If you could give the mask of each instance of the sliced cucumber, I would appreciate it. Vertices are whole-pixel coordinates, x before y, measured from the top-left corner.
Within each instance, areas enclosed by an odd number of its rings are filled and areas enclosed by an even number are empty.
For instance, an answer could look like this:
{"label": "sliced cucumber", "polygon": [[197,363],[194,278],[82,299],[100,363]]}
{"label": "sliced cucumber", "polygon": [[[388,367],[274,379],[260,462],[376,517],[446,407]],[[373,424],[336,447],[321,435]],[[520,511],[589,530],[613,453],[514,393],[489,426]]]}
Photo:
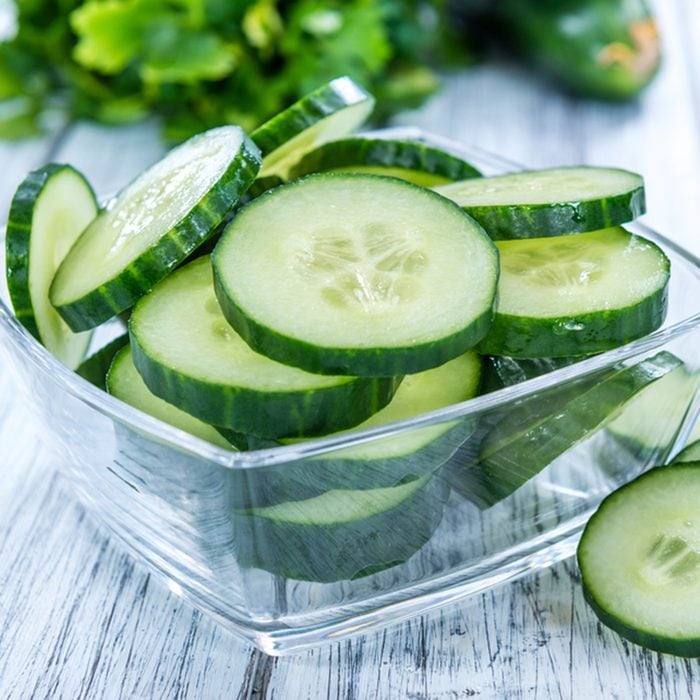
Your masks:
{"label": "sliced cucumber", "polygon": [[700,657],[700,511],[700,461],[652,469],[607,497],[586,525],[577,553],[585,597],[602,622],[627,639],[650,649],[686,657]]}
{"label": "sliced cucumber", "polygon": [[252,351],[227,323],[220,310],[214,293],[210,259],[203,257],[174,272],[136,305],[128,323],[135,365],[153,393],[207,423],[240,432],[271,438],[319,434],[352,426],[362,421],[388,403],[400,381],[395,378],[380,379],[313,375],[278,363]]}
{"label": "sliced cucumber", "polygon": [[[491,505],[503,499],[540,472],[558,457],[617,416],[626,402],[639,392],[681,365],[681,361],[670,353],[662,352],[633,366],[620,369],[589,387],[584,384],[574,387],[566,387],[564,392],[548,394],[532,399],[520,409],[511,413],[489,431],[481,443],[477,468],[482,476],[480,480],[487,488],[489,493],[482,495],[486,505]],[[571,399],[560,404],[558,398],[566,399]]]}
{"label": "sliced cucumber", "polygon": [[520,383],[567,366],[576,362],[578,358],[563,357],[559,358],[518,359],[509,357],[485,356],[484,361],[483,379],[481,389],[482,393],[487,393]]}
{"label": "sliced cucumber", "polygon": [[436,366],[466,351],[482,338],[491,321],[498,271],[497,251],[479,225],[452,203],[423,188],[396,179],[365,175],[319,174],[297,180],[260,197],[244,208],[226,228],[213,254],[216,292],[225,316],[252,348],[281,362],[315,372],[372,376],[387,376],[418,372]]}
{"label": "sliced cucumber", "polygon": [[323,143],[349,134],[366,121],[374,107],[374,98],[348,77],[344,76],[336,79],[310,93],[256,129],[252,134],[252,138],[262,151],[264,158],[261,176],[276,175],[285,178],[290,167],[308,151]]}
{"label": "sliced cucumber", "polygon": [[[348,489],[372,489],[388,487],[433,473],[443,465],[473,430],[473,421],[456,420],[401,432],[382,439],[339,450],[320,456],[268,467],[248,473],[246,485],[237,489],[237,497],[249,500],[250,504],[270,504],[293,498],[297,500],[309,498],[329,490]],[[481,364],[477,353],[469,352],[439,367],[405,377],[389,404],[358,426],[353,431],[385,425],[462,402],[475,396],[478,390]],[[271,443],[248,438],[248,449],[255,449],[275,446]],[[299,443],[298,439],[283,439],[282,444]],[[223,431],[228,440],[238,436]]]}
{"label": "sliced cucumber", "polygon": [[614,226],[633,220],[645,212],[645,200],[643,178],[638,174],[618,169],[595,167],[568,167],[516,173],[455,183],[436,187],[435,191],[453,200],[483,225],[491,237],[497,240],[565,235],[596,230]]}
{"label": "sliced cucumber", "polygon": [[325,582],[357,578],[403,563],[426,543],[440,522],[447,493],[440,478],[427,476],[395,487],[371,490],[334,490],[313,498],[239,512],[236,520],[239,562],[244,566],[260,568],[288,578]]}
{"label": "sliced cucumber", "polygon": [[87,359],[77,368],[76,373],[94,385],[104,390],[106,389],[106,379],[108,371],[117,352],[128,344],[128,336],[126,333],[118,337],[96,352]]}
{"label": "sliced cucumber", "polygon": [[183,431],[221,447],[233,449],[230,443],[214,428],[154,395],[148,388],[139,374],[134,364],[130,347],[126,346],[119,350],[112,363],[107,376],[106,387],[109,393],[132,406]]}
{"label": "sliced cucumber", "polygon": [[480,176],[480,172],[469,163],[440,149],[413,141],[359,137],[353,137],[327,143],[306,154],[290,171],[290,178],[295,178],[312,173],[329,171],[336,172],[357,172],[398,177],[425,187],[431,187],[446,183]]}
{"label": "sliced cucumber", "polygon": [[58,359],[70,368],[75,369],[83,358],[90,342],[91,333],[73,333],[54,309],[49,300],[49,287],[57,268],[79,235],[96,216],[98,210],[94,192],[83,176],[69,165],[49,164],[29,174],[20,185],[12,200],[6,232],[6,271],[9,292],[18,321]]}
{"label": "sliced cucumber", "polygon": [[497,242],[501,263],[497,313],[487,335],[479,346],[479,351],[485,354],[526,358],[571,356],[597,353],[625,343],[653,331],[663,322],[666,311],[670,262],[657,245],[618,227],[573,236]]}
{"label": "sliced cucumber", "polygon": [[672,447],[700,384],[700,375],[690,372],[683,364],[640,392],[626,404],[620,416],[607,426],[607,431],[636,453],[640,452],[649,455],[648,459],[654,463],[664,463]]}
{"label": "sliced cucumber", "polygon": [[72,329],[81,330],[93,327],[130,307],[211,235],[253,180],[260,165],[259,150],[237,126],[216,128],[195,136],[171,151],[159,162],[147,170],[117,195],[81,235],[58,269],[50,290],[51,302]]}

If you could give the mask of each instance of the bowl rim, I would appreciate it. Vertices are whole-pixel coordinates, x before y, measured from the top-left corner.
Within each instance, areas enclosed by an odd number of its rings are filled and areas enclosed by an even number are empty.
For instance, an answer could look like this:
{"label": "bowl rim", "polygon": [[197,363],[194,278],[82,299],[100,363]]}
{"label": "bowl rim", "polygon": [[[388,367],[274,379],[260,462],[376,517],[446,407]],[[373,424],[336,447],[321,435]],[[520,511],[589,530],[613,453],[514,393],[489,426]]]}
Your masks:
{"label": "bowl rim", "polygon": [[[588,375],[608,365],[622,362],[634,356],[648,353],[674,339],[700,328],[700,312],[629,343],[528,380],[446,407],[376,427],[345,431],[334,436],[311,438],[303,442],[242,452],[219,447],[168,424],[125,403],[90,383],[62,364],[22,326],[0,296],[0,327],[31,361],[63,386],[69,394],[104,415],[162,444],[228,469],[254,469],[297,460],[313,458],[328,452],[372,442],[404,432],[479,414],[512,401],[523,399],[567,381]],[[524,169],[519,164],[475,146],[456,142],[413,127],[395,127],[382,130],[362,133],[376,138],[401,138],[422,141],[449,151],[463,158],[492,166],[503,173],[513,169]],[[700,282],[700,258],[643,223],[636,221],[624,225],[634,232],[639,232],[670,250],[695,269]],[[3,248],[4,228],[0,232],[0,244]]]}

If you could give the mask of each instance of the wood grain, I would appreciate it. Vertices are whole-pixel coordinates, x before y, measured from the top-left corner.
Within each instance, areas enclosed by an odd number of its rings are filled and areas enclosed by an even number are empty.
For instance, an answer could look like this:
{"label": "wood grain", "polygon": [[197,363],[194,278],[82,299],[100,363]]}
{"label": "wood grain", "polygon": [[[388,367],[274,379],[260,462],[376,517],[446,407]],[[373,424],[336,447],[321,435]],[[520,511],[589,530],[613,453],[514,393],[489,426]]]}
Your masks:
{"label": "wood grain", "polygon": [[[682,660],[651,653],[628,644],[599,624],[583,602],[575,565],[570,561],[442,611],[374,634],[280,660],[263,656],[200,615],[158,583],[95,526],[55,472],[56,458],[40,443],[24,413],[14,380],[0,361],[0,665],[0,699],[81,698],[310,698],[565,698],[684,699],[700,695],[700,669],[696,660]],[[666,41],[666,65],[656,84],[638,103],[626,106],[591,104],[561,96],[540,80],[507,66],[483,67],[448,78],[446,90],[422,111],[402,119],[504,154],[534,166],[558,163],[603,162],[637,168],[646,174],[650,191],[650,222],[700,252],[694,223],[700,215],[700,6],[693,0],[656,3]],[[152,125],[113,131],[82,124],[55,137],[0,149],[0,206],[4,209],[23,172],[49,159],[70,161],[83,168],[101,192],[113,191],[162,152]]]}

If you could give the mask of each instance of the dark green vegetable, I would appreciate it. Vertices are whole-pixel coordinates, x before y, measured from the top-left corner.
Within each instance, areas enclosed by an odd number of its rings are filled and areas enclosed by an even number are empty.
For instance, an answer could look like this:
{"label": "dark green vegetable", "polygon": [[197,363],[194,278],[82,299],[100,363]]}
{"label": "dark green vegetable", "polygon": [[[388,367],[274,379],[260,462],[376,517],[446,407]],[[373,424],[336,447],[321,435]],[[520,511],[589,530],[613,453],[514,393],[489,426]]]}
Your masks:
{"label": "dark green vegetable", "polygon": [[375,93],[386,116],[400,108],[417,105],[436,88],[437,80],[429,66],[450,52],[465,55],[458,42],[448,39],[443,2],[429,3],[422,0],[357,0],[328,2],[259,0],[232,2],[225,0],[85,0],[18,2],[17,34],[0,45],[0,137],[19,137],[37,132],[42,111],[59,102],[74,115],[112,123],[134,121],[154,112],[164,118],[167,137],[178,141],[212,126],[235,122],[248,131],[317,86],[346,73]]}
{"label": "dark green vegetable", "polygon": [[645,0],[465,0],[454,4],[456,13],[464,20],[467,32],[476,41],[495,43],[537,67],[573,92],[613,100],[622,100],[634,97],[653,79],[660,62],[660,45],[657,25]]}

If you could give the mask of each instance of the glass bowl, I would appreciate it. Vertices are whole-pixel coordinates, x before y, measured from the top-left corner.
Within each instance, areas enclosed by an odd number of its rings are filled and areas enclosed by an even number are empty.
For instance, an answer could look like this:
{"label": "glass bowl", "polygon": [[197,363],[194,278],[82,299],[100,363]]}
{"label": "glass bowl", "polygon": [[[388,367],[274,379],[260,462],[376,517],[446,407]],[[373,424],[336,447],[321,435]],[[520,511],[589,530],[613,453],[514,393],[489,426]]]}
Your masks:
{"label": "glass bowl", "polygon": [[[150,417],[104,393],[58,363],[13,318],[5,289],[0,300],[0,350],[22,387],[18,397],[32,410],[38,436],[58,450],[60,467],[91,514],[175,592],[269,654],[283,654],[369,630],[433,609],[570,556],[585,522],[604,495],[652,465],[665,462],[684,446],[699,410],[698,382],[654,400],[653,420],[622,404],[608,406],[606,419],[592,430],[575,401],[616,369],[637,364],[666,351],[683,360],[690,371],[697,371],[700,360],[700,264],[696,258],[641,223],[629,228],[659,243],[672,261],[668,316],[662,328],[640,340],[526,381],[441,410],[381,427],[298,444],[238,453],[215,446]],[[532,415],[549,414],[580,433],[581,438],[530,479],[531,450],[525,446],[513,470],[485,478],[476,460],[483,437]],[[489,174],[512,170],[518,166],[480,150],[404,129],[390,134],[423,139],[461,155]],[[100,329],[93,343],[98,346],[121,331],[116,321]],[[612,429],[621,415],[626,417],[625,437]],[[634,440],[636,420],[642,439]]]}

